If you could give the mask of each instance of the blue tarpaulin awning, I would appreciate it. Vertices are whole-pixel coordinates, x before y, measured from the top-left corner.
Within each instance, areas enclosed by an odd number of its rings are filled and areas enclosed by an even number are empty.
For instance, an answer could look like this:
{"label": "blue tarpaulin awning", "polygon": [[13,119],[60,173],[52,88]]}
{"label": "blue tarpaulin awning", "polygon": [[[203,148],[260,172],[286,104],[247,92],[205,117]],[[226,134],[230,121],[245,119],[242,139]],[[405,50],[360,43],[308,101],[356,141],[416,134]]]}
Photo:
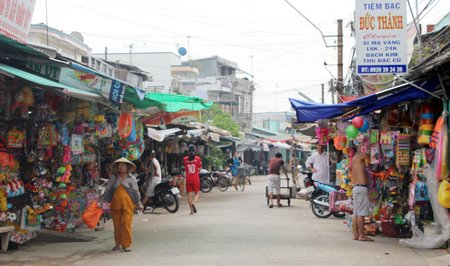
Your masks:
{"label": "blue tarpaulin awning", "polygon": [[[348,113],[353,113],[354,116],[367,114],[373,111],[408,101],[420,99],[426,99],[430,97],[430,94],[420,90],[409,84],[405,83],[397,87],[374,94],[359,98],[350,102],[335,104],[325,104],[310,102],[289,98],[292,108],[295,110],[298,123],[314,122],[321,119],[329,119],[342,116]],[[433,78],[425,81],[419,82],[416,85],[428,91],[432,92],[436,90],[439,83],[437,78]]]}

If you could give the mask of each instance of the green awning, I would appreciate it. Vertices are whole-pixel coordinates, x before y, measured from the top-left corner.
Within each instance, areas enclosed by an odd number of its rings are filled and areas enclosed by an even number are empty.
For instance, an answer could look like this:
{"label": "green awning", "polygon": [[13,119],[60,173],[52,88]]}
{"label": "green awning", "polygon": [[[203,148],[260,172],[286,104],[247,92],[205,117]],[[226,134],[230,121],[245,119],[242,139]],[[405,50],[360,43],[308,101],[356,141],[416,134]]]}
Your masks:
{"label": "green awning", "polygon": [[211,102],[207,102],[203,99],[198,97],[173,94],[154,93],[150,92],[146,93],[142,100],[140,98],[137,93],[135,88],[127,87],[124,96],[123,100],[132,104],[139,109],[146,109],[150,107],[157,107],[161,110],[167,112],[177,112],[181,110],[189,110],[196,111],[204,109],[208,109],[214,104]]}
{"label": "green awning", "polygon": [[0,34],[0,46],[3,54],[4,53],[13,54],[17,55],[21,55],[25,57],[28,56],[32,56],[38,58],[45,58],[49,59],[47,55],[25,44],[23,44],[15,40]]}
{"label": "green awning", "polygon": [[63,90],[56,91],[65,94],[72,97],[81,99],[86,100],[95,100],[103,98],[100,95],[82,90],[67,86],[45,78],[39,76],[22,70],[17,68],[0,63],[0,74],[4,74],[10,76],[17,77],[39,85],[61,89]]}

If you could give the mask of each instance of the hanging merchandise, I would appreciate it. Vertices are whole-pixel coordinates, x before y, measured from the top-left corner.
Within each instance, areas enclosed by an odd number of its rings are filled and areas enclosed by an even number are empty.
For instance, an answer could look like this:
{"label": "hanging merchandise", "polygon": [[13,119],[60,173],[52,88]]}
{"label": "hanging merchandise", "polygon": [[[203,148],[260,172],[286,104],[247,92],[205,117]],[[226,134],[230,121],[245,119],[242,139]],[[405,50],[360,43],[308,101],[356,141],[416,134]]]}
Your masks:
{"label": "hanging merchandise", "polygon": [[39,148],[51,147],[56,146],[58,137],[57,138],[57,133],[54,125],[47,123],[45,126],[40,129],[39,128],[38,137],[38,141],[37,143]]}
{"label": "hanging merchandise", "polygon": [[403,166],[409,166],[411,165],[410,158],[410,149],[411,151],[410,144],[410,135],[408,134],[398,134],[397,136],[396,151],[396,164],[398,167]]}
{"label": "hanging merchandise", "polygon": [[318,121],[318,124],[315,130],[315,133],[320,145],[325,145],[329,142],[330,136],[330,131],[328,127],[328,121],[326,120],[320,120],[322,121]]}
{"label": "hanging merchandise", "polygon": [[23,148],[25,143],[25,131],[23,130],[19,130],[15,127],[8,131],[7,136],[7,144],[8,148]]}
{"label": "hanging merchandise", "polygon": [[351,140],[356,138],[359,132],[358,128],[357,128],[353,125],[351,125],[346,128],[346,134],[348,139]]}
{"label": "hanging merchandise", "polygon": [[437,180],[441,180],[447,177],[448,173],[448,136],[447,119],[448,113],[444,111],[443,113],[436,123],[431,139],[430,146],[435,149],[435,154],[433,163],[434,165],[435,173]]}
{"label": "hanging merchandise", "polygon": [[444,179],[440,184],[438,190],[438,201],[441,206],[445,208],[450,208],[450,181],[449,183],[447,179]]}
{"label": "hanging merchandise", "polygon": [[346,145],[347,143],[347,138],[345,136],[341,135],[337,135],[333,140],[334,146],[337,150],[342,151]]}
{"label": "hanging merchandise", "polygon": [[84,152],[83,136],[82,135],[72,134],[71,141],[71,146],[72,154],[76,155],[81,154]]}
{"label": "hanging merchandise", "polygon": [[123,112],[120,116],[119,118],[118,127],[118,132],[120,137],[122,138],[126,138],[130,135],[132,130],[133,120],[132,114],[127,112]]}
{"label": "hanging merchandise", "polygon": [[426,145],[430,144],[432,133],[433,135],[434,121],[434,116],[432,110],[432,108],[430,104],[423,104],[421,109],[422,109],[420,116],[420,121],[419,128],[418,137],[417,141],[419,145]]}

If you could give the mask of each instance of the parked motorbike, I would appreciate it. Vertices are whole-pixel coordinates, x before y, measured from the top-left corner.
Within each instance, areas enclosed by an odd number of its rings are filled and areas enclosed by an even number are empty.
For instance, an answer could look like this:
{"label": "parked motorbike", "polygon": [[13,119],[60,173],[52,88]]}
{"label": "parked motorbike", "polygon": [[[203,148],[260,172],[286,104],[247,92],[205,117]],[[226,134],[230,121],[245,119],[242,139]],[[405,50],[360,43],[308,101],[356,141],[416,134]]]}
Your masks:
{"label": "parked motorbike", "polygon": [[220,191],[225,192],[231,184],[232,174],[231,176],[231,172],[228,168],[228,170],[216,171],[212,173],[213,179],[215,183]]}
{"label": "parked motorbike", "polygon": [[329,193],[334,191],[338,191],[341,189],[339,186],[331,184],[327,184],[316,181],[313,181],[315,188],[310,197],[311,206],[313,214],[319,218],[327,218],[332,215],[341,218],[345,216],[345,213],[341,212],[334,212],[330,211],[329,197]]}
{"label": "parked motorbike", "polygon": [[[149,200],[144,208],[149,207],[153,210],[160,207],[166,209],[170,213],[175,213],[179,208],[179,202],[178,198],[179,190],[175,185],[173,181],[165,179],[155,187],[155,192],[154,196],[150,198],[151,200]],[[138,183],[139,189],[144,185],[145,181],[145,175],[142,174],[137,177]],[[140,190],[141,192],[141,198],[145,197],[144,192]]]}
{"label": "parked motorbike", "polygon": [[211,172],[205,169],[201,169],[199,174],[200,178],[200,189],[203,193],[207,193],[211,191],[215,184],[213,179],[212,176]]}
{"label": "parked motorbike", "polygon": [[299,167],[299,175],[300,173],[299,181],[303,183],[303,186],[299,188],[298,189],[297,193],[300,197],[304,198],[309,201],[311,195],[315,188],[314,187],[314,182],[312,179],[312,172],[307,170],[303,170],[303,169]]}

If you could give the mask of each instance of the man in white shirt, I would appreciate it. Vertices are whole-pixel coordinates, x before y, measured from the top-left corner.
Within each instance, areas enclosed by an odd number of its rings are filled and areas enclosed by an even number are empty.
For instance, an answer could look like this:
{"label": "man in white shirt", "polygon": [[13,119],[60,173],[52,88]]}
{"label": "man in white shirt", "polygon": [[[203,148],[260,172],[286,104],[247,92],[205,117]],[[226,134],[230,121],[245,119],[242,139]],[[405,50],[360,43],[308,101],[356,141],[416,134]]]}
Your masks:
{"label": "man in white shirt", "polygon": [[312,154],[305,163],[307,167],[310,167],[313,173],[312,178],[314,180],[323,183],[329,183],[329,171],[328,156],[327,152],[324,152],[324,146],[320,145],[317,146],[317,151]]}
{"label": "man in white shirt", "polygon": [[142,199],[142,203],[144,207],[144,209],[148,201],[152,202],[151,201],[151,197],[155,196],[154,195],[154,191],[157,184],[161,183],[161,179],[162,175],[161,169],[159,161],[155,158],[155,151],[152,150],[149,157],[150,162],[149,166],[146,167],[145,171],[148,175],[148,179],[146,185],[146,189],[144,198]]}

